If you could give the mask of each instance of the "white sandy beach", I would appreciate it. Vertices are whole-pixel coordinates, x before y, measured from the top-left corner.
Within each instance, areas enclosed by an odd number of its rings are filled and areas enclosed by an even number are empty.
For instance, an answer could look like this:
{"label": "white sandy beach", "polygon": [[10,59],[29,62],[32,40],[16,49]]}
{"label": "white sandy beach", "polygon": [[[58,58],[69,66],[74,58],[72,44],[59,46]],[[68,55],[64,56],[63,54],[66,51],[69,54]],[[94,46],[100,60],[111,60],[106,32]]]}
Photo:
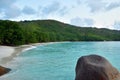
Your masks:
{"label": "white sandy beach", "polygon": [[4,46],[0,46],[0,60],[5,57],[6,57],[10,56],[13,52],[14,54],[15,48],[14,47]]}
{"label": "white sandy beach", "polygon": [[3,65],[10,61],[15,57],[18,55],[20,55],[18,54],[22,52],[25,51],[32,49],[37,47],[35,46],[44,45],[55,43],[59,43],[57,42],[48,42],[46,43],[35,43],[26,45],[22,45],[17,47],[5,46],[0,46],[0,65]]}
{"label": "white sandy beach", "polygon": [[[15,57],[18,55],[20,55],[18,54],[24,51],[31,50],[29,49],[36,48],[34,47],[38,45],[36,44],[37,45],[33,44],[35,45],[30,44],[32,45],[22,45],[17,47],[5,46],[0,46],[0,65],[3,65],[10,61]],[[39,43],[39,45],[40,45],[40,44]]]}
{"label": "white sandy beach", "polygon": [[15,53],[16,49],[15,47],[7,46],[0,46],[0,65],[2,65],[8,62],[12,55]]}

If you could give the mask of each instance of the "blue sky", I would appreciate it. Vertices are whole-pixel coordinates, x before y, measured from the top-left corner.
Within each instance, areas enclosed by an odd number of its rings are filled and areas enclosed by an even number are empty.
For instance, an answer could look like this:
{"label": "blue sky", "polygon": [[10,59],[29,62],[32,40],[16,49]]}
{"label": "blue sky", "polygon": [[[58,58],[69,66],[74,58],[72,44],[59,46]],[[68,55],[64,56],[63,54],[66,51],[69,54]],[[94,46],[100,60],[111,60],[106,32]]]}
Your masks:
{"label": "blue sky", "polygon": [[45,19],[54,19],[63,22],[68,23],[74,25],[88,27],[108,28],[113,29],[119,29],[120,31],[120,0],[0,0],[0,19],[6,19],[18,21],[23,20],[28,20]]}

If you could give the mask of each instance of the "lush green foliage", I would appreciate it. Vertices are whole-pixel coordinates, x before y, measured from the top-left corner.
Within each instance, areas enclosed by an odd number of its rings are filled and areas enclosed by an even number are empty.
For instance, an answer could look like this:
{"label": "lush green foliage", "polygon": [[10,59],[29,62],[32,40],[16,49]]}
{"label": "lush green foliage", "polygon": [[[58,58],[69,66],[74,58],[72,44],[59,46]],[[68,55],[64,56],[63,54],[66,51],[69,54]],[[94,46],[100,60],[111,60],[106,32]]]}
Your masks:
{"label": "lush green foliage", "polygon": [[71,25],[63,23],[53,20],[43,20],[27,21],[16,22],[10,21],[5,21],[1,20],[0,23],[0,44],[7,45],[16,45],[32,43],[41,42],[48,42],[53,41],[51,42],[58,41],[120,41],[120,31],[114,30],[105,29],[101,29],[86,27],[78,27]]}
{"label": "lush green foliage", "polygon": [[7,21],[0,21],[0,44],[7,45],[19,45],[24,44],[24,37],[22,32],[23,32],[21,28],[19,27],[17,22]]}

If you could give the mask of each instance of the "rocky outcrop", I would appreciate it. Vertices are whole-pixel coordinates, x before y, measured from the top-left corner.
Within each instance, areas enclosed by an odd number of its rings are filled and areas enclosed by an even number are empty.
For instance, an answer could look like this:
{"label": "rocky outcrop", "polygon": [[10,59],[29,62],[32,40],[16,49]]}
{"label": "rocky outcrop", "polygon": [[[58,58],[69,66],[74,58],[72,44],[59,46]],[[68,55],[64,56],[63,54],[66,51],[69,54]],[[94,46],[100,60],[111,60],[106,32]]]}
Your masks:
{"label": "rocky outcrop", "polygon": [[9,72],[11,69],[0,66],[0,76]]}
{"label": "rocky outcrop", "polygon": [[76,76],[75,80],[120,80],[120,75],[119,71],[115,68],[103,57],[96,55],[87,55],[89,56],[84,56],[80,57],[77,63],[76,68]]}

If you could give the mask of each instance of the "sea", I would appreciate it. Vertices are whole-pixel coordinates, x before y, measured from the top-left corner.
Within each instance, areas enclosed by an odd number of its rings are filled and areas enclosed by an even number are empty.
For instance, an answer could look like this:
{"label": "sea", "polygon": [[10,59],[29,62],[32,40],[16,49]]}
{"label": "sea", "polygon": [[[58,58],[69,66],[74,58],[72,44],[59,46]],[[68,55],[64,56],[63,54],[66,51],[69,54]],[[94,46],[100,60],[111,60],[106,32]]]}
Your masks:
{"label": "sea", "polygon": [[75,80],[75,68],[78,58],[81,58],[79,57],[84,56],[94,54],[100,55],[104,57],[115,67],[120,71],[120,42],[116,42],[108,41],[109,42],[103,41],[105,42],[61,42],[44,45],[37,46],[35,47],[24,51],[7,64],[6,67],[8,67],[12,69],[9,73],[4,75],[0,77],[0,80]]}

